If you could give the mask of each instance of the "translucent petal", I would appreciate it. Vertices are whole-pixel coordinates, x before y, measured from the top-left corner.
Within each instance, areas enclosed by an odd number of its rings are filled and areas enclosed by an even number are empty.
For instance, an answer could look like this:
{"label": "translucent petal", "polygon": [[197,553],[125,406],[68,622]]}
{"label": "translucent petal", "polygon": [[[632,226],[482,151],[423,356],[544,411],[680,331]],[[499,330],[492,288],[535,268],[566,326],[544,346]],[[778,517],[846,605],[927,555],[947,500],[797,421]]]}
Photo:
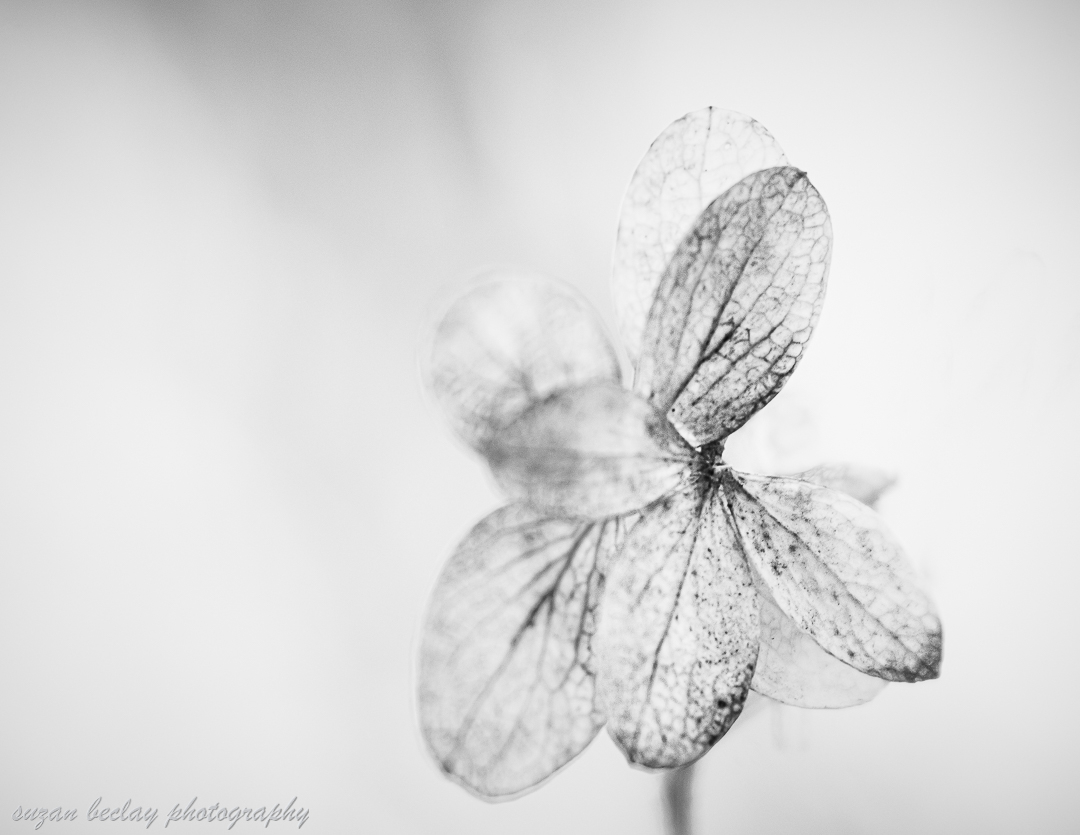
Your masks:
{"label": "translucent petal", "polygon": [[598,381],[620,381],[621,375],[618,359],[598,317],[585,300],[567,286],[550,279],[507,272],[486,274],[456,300],[436,327],[425,374],[427,383],[457,434],[468,444],[479,450],[493,434],[520,416],[530,406],[558,390]]}
{"label": "translucent petal", "polygon": [[783,703],[806,708],[841,708],[861,704],[875,697],[888,683],[884,680],[861,672],[827,653],[811,636],[804,632],[778,607],[765,590],[759,587],[761,634],[761,642],[754,677],[751,684],[753,690]]}
{"label": "translucent petal", "polygon": [[457,548],[438,579],[424,623],[418,675],[418,707],[423,734],[438,763],[458,782],[486,798],[505,797],[535,786],[582,751],[605,721],[596,703],[592,649],[596,607],[603,583],[599,566],[615,544],[618,522],[592,524],[546,517],[519,504],[497,510],[478,524]]}
{"label": "translucent petal", "polygon": [[[883,679],[865,674],[834,657],[821,648],[814,639],[804,632],[781,610],[758,578],[755,584],[761,599],[760,609],[762,641],[751,689],[783,703],[806,708],[842,708],[864,703],[875,697],[887,684]],[[895,479],[881,470],[845,465],[823,465],[792,477],[842,491],[871,507]]]}
{"label": "translucent petal", "polygon": [[725,470],[722,482],[748,562],[777,605],[825,650],[859,670],[888,680],[917,681],[938,676],[942,642],[940,621],[930,601],[917,585],[900,547],[873,510],[845,494],[793,479],[752,476]]}
{"label": "translucent petal", "polygon": [[672,422],[695,446],[728,436],[775,396],[797,364],[818,317],[823,299],[831,245],[831,227],[824,202],[803,173],[793,168],[774,168],[752,174],[732,187],[706,209],[676,251],[661,280],[646,324],[634,389],[667,414]]}
{"label": "translucent petal", "polygon": [[662,275],[675,250],[705,208],[730,187],[753,172],[787,164],[782,150],[764,127],[746,115],[711,107],[690,113],[673,123],[655,140],[634,172],[621,208],[614,255],[612,290],[621,334],[632,360],[637,363],[645,322]]}
{"label": "translucent petal", "polygon": [[873,468],[842,464],[832,464],[819,466],[789,477],[846,493],[866,505],[874,507],[884,493],[896,483],[895,475]]}
{"label": "translucent petal", "polygon": [[560,392],[528,409],[519,419],[493,437],[483,450],[499,483],[509,496],[549,513],[597,519],[641,509],[672,490],[686,477],[695,453],[663,417],[643,399],[613,384],[599,384]]}
{"label": "translucent petal", "polygon": [[698,484],[671,495],[642,513],[611,567],[603,599],[597,643],[599,701],[609,718],[608,730],[631,762],[654,768],[670,768],[696,761],[724,734],[739,715],[751,681],[759,643],[758,602],[747,567],[734,542],[734,534],[707,487]]}

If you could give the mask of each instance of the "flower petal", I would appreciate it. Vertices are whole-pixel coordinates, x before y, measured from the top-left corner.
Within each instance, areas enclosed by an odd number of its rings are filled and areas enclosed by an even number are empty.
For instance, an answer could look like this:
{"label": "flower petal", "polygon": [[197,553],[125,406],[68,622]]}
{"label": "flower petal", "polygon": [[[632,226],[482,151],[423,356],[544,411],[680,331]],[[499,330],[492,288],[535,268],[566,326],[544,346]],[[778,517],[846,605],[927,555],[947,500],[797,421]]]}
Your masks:
{"label": "flower petal", "polygon": [[420,653],[418,703],[421,727],[432,753],[450,776],[479,795],[490,798],[505,797],[535,786],[577,755],[590,742],[605,721],[596,704],[591,648],[596,607],[603,582],[599,566],[613,547],[619,522],[592,524],[545,517],[521,505],[511,505],[494,512],[476,526],[454,552],[437,581],[425,621]]}
{"label": "flower petal", "polygon": [[[751,687],[755,691],[786,704],[807,708],[842,708],[864,703],[875,697],[888,683],[883,679],[863,673],[834,657],[821,648],[814,639],[800,629],[777,605],[759,579],[756,585],[761,601],[760,609],[762,642]],[[844,465],[823,465],[791,477],[841,491],[872,507],[882,493],[894,483],[894,477],[876,469]]]}
{"label": "flower petal", "polygon": [[873,510],[843,493],[790,478],[752,476],[726,470],[722,482],[749,565],[776,603],[802,631],[809,633],[823,649],[859,670],[888,680],[915,681],[938,677],[941,657],[941,625],[930,601],[916,583],[900,547]]}
{"label": "flower petal", "polygon": [[614,254],[612,290],[620,331],[632,360],[636,363],[646,319],[662,275],[674,252],[707,205],[733,185],[755,171],[787,164],[783,152],[762,124],[740,113],[709,107],[688,114],[668,126],[652,144],[635,171],[622,204]]}
{"label": "flower petal", "polygon": [[840,464],[832,464],[818,466],[789,477],[799,480],[840,491],[873,508],[884,493],[896,483],[895,476],[874,468]]}
{"label": "flower petal", "polygon": [[425,372],[427,382],[457,435],[478,450],[493,434],[520,416],[529,406],[562,389],[599,381],[619,382],[621,375],[618,359],[600,321],[586,301],[566,285],[550,279],[507,272],[494,272],[481,278],[456,300],[436,327],[430,356]]}
{"label": "flower petal", "polygon": [[597,645],[599,701],[609,718],[609,731],[631,762],[653,768],[670,768],[691,763],[708,751],[740,714],[752,677],[759,643],[758,604],[749,572],[734,540],[734,534],[709,489],[698,484],[667,497],[645,511],[628,536],[609,573],[601,608]]}
{"label": "flower petal", "polygon": [[483,449],[497,480],[509,496],[549,513],[588,518],[602,518],[640,509],[673,490],[685,477],[696,454],[663,417],[643,399],[613,384],[599,384],[560,392],[528,409],[517,421],[495,435]]}
{"label": "flower petal", "polygon": [[864,703],[875,697],[888,683],[882,679],[865,674],[834,657],[821,648],[811,636],[803,631],[779,608],[765,589],[758,587],[760,603],[761,643],[751,687],[754,691],[786,704],[807,708],[842,708]]}
{"label": "flower petal", "polygon": [[749,175],[708,206],[676,251],[663,276],[646,323],[634,390],[649,398],[695,446],[728,436],[775,396],[797,364],[818,317],[823,299],[831,246],[831,227],[825,204],[804,173],[793,168],[774,168]]}

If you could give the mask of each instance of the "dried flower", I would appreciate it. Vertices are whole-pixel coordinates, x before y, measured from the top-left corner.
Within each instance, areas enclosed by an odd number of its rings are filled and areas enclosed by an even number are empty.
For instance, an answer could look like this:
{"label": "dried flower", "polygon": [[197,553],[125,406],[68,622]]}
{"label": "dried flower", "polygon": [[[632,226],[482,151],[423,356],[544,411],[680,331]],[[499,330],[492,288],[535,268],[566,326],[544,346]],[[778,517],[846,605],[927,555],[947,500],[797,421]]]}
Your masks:
{"label": "dried flower", "polygon": [[511,503],[482,520],[456,549],[437,581],[424,626],[418,679],[420,724],[431,751],[447,774],[484,798],[506,797],[534,786],[576,756],[604,725],[631,762],[654,769],[684,766],[704,755],[738,717],[749,689],[803,707],[842,707],[871,699],[885,681],[918,681],[939,675],[941,623],[911,573],[899,546],[870,507],[827,485],[846,475],[821,471],[792,478],[735,472],[723,459],[724,440],[777,394],[799,359],[820,312],[830,257],[831,228],[825,203],[802,171],[789,166],[769,132],[746,116],[708,108],[676,121],[656,140],[634,174],[623,206],[616,245],[613,289],[622,334],[634,368],[633,389],[623,388],[618,360],[597,316],[572,290],[549,280],[506,273],[487,276],[457,300],[437,328],[427,379],[456,432],[484,457]]}

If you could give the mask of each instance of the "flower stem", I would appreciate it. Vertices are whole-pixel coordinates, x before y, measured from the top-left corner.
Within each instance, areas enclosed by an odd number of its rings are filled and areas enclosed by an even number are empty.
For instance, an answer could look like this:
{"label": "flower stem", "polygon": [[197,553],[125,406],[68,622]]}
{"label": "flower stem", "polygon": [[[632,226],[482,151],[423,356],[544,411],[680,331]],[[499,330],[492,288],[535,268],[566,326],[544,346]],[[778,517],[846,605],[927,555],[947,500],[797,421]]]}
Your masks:
{"label": "flower stem", "polygon": [[664,772],[662,780],[662,801],[667,835],[692,835],[692,822],[691,807],[694,764]]}

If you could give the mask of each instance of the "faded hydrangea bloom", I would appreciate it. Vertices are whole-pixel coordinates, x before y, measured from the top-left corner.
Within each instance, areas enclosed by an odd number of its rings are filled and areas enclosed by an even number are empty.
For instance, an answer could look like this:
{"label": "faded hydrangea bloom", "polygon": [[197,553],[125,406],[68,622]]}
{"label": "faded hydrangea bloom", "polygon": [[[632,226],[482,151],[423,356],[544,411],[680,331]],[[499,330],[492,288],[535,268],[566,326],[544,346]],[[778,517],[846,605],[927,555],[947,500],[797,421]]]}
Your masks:
{"label": "faded hydrangea bloom", "polygon": [[735,472],[723,459],[724,440],[776,395],[799,360],[820,312],[830,259],[831,228],[824,200],[761,125],[742,115],[708,108],[675,121],[653,144],[633,176],[622,211],[616,244],[613,288],[622,336],[634,367],[633,387],[623,387],[618,359],[595,313],[570,289],[545,279],[503,273],[486,276],[456,301],[436,330],[427,381],[457,434],[483,456],[510,502],[481,521],[456,548],[437,581],[424,625],[418,677],[420,723],[431,752],[450,776],[482,797],[503,798],[533,787],[575,757],[604,725],[631,762],[654,769],[688,765],[706,753],[739,716],[749,689],[804,707],[842,707],[867,701],[887,682],[936,678],[941,658],[941,624],[894,539],[868,504],[887,486],[850,470],[821,468],[792,478]]}

